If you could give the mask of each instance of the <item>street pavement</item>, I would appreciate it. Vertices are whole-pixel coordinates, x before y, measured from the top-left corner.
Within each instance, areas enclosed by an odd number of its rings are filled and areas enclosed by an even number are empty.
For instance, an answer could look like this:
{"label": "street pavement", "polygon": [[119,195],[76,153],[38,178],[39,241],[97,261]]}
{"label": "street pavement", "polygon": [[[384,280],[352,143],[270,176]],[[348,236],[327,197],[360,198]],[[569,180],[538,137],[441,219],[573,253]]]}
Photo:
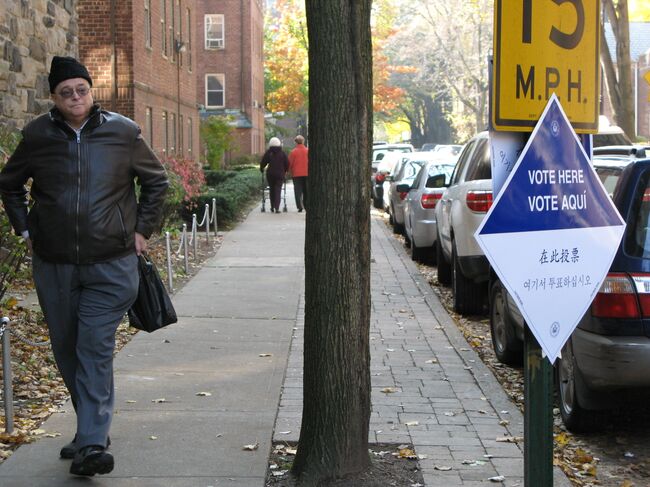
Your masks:
{"label": "street pavement", "polygon": [[[116,466],[112,474],[85,479],[69,475],[69,462],[58,458],[59,448],[74,436],[74,416],[70,402],[51,416],[41,428],[52,435],[21,447],[0,466],[0,486],[25,487],[87,485],[125,487],[264,486],[271,443],[298,442],[302,399],[302,348],[304,305],[304,265],[303,254],[305,213],[298,213],[291,198],[287,198],[288,212],[275,214],[254,209],[242,223],[225,235],[221,247],[192,280],[172,297],[180,322],[151,334],[140,332],[115,356],[116,410],[110,437]],[[369,437],[370,443],[413,444],[428,487],[499,485],[523,486],[523,443],[503,442],[496,438],[523,436],[523,417],[468,344],[398,241],[392,237],[380,213],[372,211],[372,297],[371,340],[372,412]],[[561,472],[556,469],[555,486],[571,485]],[[488,479],[504,475],[501,484]]]}

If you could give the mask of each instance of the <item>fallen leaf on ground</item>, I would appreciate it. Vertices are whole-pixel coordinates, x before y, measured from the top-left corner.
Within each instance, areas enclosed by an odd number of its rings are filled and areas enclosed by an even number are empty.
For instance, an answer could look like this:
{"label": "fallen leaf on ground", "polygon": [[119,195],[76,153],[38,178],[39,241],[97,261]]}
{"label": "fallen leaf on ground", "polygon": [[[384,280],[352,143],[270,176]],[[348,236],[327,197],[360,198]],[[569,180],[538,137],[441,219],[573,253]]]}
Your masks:
{"label": "fallen leaf on ground", "polygon": [[195,394],[197,395],[195,396],[199,396],[206,397],[212,396],[212,393],[208,392],[199,392]]}
{"label": "fallen leaf on ground", "polygon": [[254,451],[258,449],[259,445],[259,443],[255,443],[255,444],[244,445],[242,449],[245,451]]}
{"label": "fallen leaf on ground", "polygon": [[269,353],[261,353],[260,352],[259,357],[270,357],[273,355]]}
{"label": "fallen leaf on ground", "polygon": [[494,482],[504,482],[505,480],[505,476],[501,475],[499,476],[497,476],[488,478],[489,481]]}
{"label": "fallen leaf on ground", "polygon": [[395,393],[399,391],[396,388],[392,387],[386,387],[380,390],[382,391],[380,392],[388,394],[391,393]]}
{"label": "fallen leaf on ground", "polygon": [[448,471],[452,470],[452,467],[447,466],[443,466],[435,465],[434,468],[434,470],[443,471]]}
{"label": "fallen leaf on ground", "polygon": [[410,422],[406,422],[405,425],[410,426],[415,426],[419,425],[419,422],[417,421],[408,421]]}
{"label": "fallen leaf on ground", "polygon": [[150,436],[149,439],[152,440],[156,440],[159,438],[156,436]]}
{"label": "fallen leaf on ground", "polygon": [[167,402],[165,398],[157,398],[159,399],[154,399],[150,402],[157,403],[163,403]]}
{"label": "fallen leaf on ground", "polygon": [[498,442],[502,442],[517,443],[523,441],[523,437],[517,436],[508,436],[506,437],[497,437],[496,440]]}
{"label": "fallen leaf on ground", "polygon": [[404,448],[397,451],[399,452],[392,454],[395,456],[399,458],[409,459],[413,460],[417,459],[417,457],[413,449],[409,448]]}

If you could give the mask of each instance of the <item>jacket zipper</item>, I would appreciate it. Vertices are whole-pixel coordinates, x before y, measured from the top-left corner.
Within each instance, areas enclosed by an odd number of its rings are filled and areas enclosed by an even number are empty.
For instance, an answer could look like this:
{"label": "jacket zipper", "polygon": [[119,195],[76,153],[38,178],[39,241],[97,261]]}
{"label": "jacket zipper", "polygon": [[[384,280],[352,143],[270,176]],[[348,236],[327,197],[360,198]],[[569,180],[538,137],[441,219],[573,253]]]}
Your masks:
{"label": "jacket zipper", "polygon": [[76,239],[75,243],[76,253],[76,260],[79,264],[79,255],[80,251],[79,246],[79,217],[80,209],[81,187],[81,165],[80,136],[80,132],[75,131],[77,144],[77,157],[78,155],[77,163],[78,167],[77,184],[77,192],[76,213],[76,217],[75,221],[76,227]]}

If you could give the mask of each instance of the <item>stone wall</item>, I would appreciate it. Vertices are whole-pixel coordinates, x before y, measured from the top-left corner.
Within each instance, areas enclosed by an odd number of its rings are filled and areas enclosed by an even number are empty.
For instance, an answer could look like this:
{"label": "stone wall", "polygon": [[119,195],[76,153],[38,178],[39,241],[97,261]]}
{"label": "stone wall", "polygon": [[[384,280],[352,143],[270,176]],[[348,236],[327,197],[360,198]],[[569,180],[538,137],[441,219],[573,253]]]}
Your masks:
{"label": "stone wall", "polygon": [[47,76],[51,60],[54,55],[67,55],[76,56],[78,52],[76,4],[78,0],[0,0],[0,124],[21,128],[25,123],[48,110],[50,106]]}

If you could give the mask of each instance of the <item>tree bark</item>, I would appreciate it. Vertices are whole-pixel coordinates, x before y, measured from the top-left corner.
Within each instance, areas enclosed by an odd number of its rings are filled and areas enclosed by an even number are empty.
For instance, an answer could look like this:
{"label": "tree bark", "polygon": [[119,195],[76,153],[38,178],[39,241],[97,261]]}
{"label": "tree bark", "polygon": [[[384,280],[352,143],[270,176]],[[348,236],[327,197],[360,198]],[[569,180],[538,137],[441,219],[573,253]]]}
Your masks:
{"label": "tree bark", "polygon": [[601,27],[601,60],[604,69],[608,91],[613,108],[615,121],[632,140],[636,139],[635,116],[635,111],[632,87],[632,71],[630,50],[629,21],[627,0],[619,0],[616,5],[610,0],[603,0],[604,16],[610,22],[616,41],[616,67],[613,63],[604,34],[604,23]]}
{"label": "tree bark", "polygon": [[299,479],[300,485],[317,485],[327,479],[361,471],[369,465],[368,434],[370,411],[370,362],[369,339],[370,309],[370,166],[372,143],[372,58],[370,20],[371,0],[306,0],[306,7],[309,44],[309,124],[310,158],[305,251],[305,316],[303,406],[302,423],[298,450],[292,471]]}

